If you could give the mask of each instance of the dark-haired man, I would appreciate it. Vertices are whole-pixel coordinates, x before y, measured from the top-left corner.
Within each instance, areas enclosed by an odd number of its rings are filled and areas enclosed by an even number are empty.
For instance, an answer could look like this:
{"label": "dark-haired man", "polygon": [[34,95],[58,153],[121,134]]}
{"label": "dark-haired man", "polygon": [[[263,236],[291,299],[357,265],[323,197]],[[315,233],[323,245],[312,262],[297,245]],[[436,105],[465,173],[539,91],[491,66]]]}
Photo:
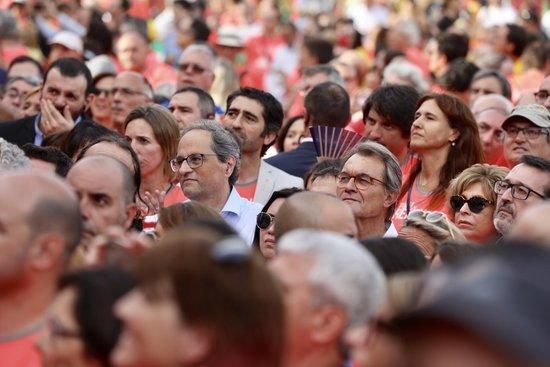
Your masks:
{"label": "dark-haired man", "polygon": [[438,35],[436,39],[431,40],[428,45],[429,65],[430,73],[437,79],[441,78],[447,71],[451,63],[455,60],[461,58],[466,58],[469,48],[469,37],[464,34],[450,33],[445,32]]}
{"label": "dark-haired man", "polygon": [[302,141],[298,148],[292,151],[281,153],[266,160],[270,164],[292,175],[297,176],[302,178],[309,168],[317,162],[317,154],[308,128],[316,126],[327,126],[341,128],[345,128],[350,119],[350,101],[349,96],[343,87],[333,82],[325,82],[314,87],[307,95],[305,101],[305,114],[304,121],[306,128],[305,133],[306,137]]}
{"label": "dark-haired man", "polygon": [[242,197],[263,204],[267,202],[273,192],[284,188],[295,187],[303,187],[303,181],[269,164],[261,159],[268,147],[272,145],[282,124],[283,116],[283,108],[273,95],[254,88],[242,88],[229,96],[227,102],[227,109],[223,121],[224,125],[235,132],[240,139],[242,152],[239,176],[234,186]]}
{"label": "dark-haired man", "polygon": [[183,129],[200,120],[201,119],[215,119],[215,103],[211,96],[207,92],[197,87],[189,86],[180,89],[171,97],[168,108],[176,120],[180,128]]}
{"label": "dark-haired man", "polygon": [[68,130],[81,120],[86,106],[86,97],[91,92],[92,82],[90,71],[81,61],[71,58],[62,58],[52,63],[46,72],[44,83],[40,92],[41,111],[38,115],[0,124],[0,136],[13,143],[21,146],[27,143],[32,143],[36,145],[41,145],[45,135]]}

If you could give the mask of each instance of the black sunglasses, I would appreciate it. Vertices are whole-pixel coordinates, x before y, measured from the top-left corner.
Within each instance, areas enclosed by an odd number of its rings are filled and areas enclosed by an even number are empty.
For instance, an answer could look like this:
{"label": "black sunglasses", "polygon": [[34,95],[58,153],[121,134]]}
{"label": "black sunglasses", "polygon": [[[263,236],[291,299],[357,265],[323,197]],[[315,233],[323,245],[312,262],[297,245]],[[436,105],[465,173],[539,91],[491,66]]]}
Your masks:
{"label": "black sunglasses", "polygon": [[450,204],[453,210],[457,212],[463,207],[464,203],[467,203],[470,211],[476,214],[480,213],[486,206],[494,204],[492,202],[482,197],[478,196],[472,196],[471,198],[467,199],[459,195],[455,195],[450,198]]}
{"label": "black sunglasses", "polygon": [[265,230],[269,228],[275,219],[275,216],[271,214],[264,212],[260,212],[257,216],[257,220],[256,224],[259,229]]}

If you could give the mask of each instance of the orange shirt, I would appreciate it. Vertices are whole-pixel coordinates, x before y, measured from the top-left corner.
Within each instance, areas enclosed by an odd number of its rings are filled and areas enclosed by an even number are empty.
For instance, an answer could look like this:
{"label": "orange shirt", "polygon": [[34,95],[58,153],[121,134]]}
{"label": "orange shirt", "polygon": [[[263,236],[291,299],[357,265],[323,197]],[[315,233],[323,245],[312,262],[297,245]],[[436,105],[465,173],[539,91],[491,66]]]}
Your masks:
{"label": "orange shirt", "polygon": [[257,184],[258,183],[254,182],[253,183],[245,185],[235,185],[235,188],[241,197],[247,200],[252,201],[253,201],[255,194]]}

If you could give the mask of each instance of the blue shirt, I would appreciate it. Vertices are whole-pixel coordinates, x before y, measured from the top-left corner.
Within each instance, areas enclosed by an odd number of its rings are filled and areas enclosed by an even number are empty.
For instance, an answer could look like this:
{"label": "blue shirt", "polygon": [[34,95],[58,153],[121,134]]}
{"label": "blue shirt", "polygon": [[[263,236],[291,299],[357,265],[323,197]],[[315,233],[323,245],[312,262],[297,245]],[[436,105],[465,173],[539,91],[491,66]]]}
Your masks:
{"label": "blue shirt", "polygon": [[234,187],[232,187],[229,197],[220,213],[226,222],[239,233],[240,236],[245,240],[248,245],[252,245],[256,223],[256,218],[258,214],[262,209],[262,205],[242,198],[238,193]]}

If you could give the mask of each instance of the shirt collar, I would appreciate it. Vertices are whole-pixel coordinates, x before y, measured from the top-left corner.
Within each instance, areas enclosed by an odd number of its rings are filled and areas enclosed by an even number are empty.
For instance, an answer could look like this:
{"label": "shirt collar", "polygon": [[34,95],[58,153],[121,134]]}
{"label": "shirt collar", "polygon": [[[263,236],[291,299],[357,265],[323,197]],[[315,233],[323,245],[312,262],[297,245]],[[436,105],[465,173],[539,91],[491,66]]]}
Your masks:
{"label": "shirt collar", "polygon": [[235,215],[240,215],[241,210],[241,203],[242,199],[235,188],[232,185],[229,197],[221,211],[221,212],[232,213],[237,214]]}

